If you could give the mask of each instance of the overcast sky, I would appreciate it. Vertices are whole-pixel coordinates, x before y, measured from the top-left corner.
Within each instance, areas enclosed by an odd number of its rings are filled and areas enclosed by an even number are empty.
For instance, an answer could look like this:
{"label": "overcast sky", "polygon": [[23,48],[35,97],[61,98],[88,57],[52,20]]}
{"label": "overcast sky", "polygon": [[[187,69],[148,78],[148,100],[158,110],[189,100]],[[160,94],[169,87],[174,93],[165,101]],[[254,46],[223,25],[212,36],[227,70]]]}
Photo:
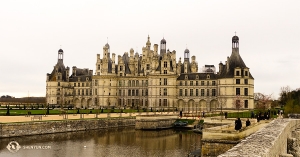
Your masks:
{"label": "overcast sky", "polygon": [[96,56],[98,52],[102,55],[102,49],[108,40],[111,48],[111,52],[120,55],[132,48],[140,53],[147,40],[148,34],[152,45],[159,44],[163,36],[167,42],[167,48],[177,52],[177,58],[182,57],[186,46],[190,51],[191,56],[195,55],[200,69],[206,64],[214,64],[218,70],[218,63],[225,63],[226,57],[231,55],[231,40],[235,31],[240,40],[240,54],[255,79],[255,92],[260,92],[266,94],[273,94],[273,98],[277,98],[281,87],[290,86],[292,90],[300,87],[300,63],[300,1],[296,0],[283,1],[275,0],[222,1],[216,0],[203,1],[197,0],[192,1],[174,0],[167,1],[159,0],[144,1],[140,0],[135,1],[125,0],[116,1],[112,0],[101,1],[84,0],[80,1],[72,0],[53,0],[49,1],[31,0],[2,0],[0,4],[0,95],[9,95],[17,97],[37,96],[45,96],[46,82],[46,73],[50,73],[57,61],[57,53],[61,46],[64,52],[64,65],[70,67],[74,66],[95,70]]}

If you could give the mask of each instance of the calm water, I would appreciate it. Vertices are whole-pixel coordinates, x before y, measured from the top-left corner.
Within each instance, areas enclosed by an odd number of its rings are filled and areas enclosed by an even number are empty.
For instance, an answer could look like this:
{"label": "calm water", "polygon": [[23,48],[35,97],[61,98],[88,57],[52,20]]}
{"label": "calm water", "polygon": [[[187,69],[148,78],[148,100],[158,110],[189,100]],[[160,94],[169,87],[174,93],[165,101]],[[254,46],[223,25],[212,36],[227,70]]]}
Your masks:
{"label": "calm water", "polygon": [[[201,135],[188,131],[176,131],[171,129],[158,131],[146,131],[136,130],[133,128],[121,128],[117,129],[113,129],[96,131],[87,131],[67,133],[52,134],[21,137],[0,139],[0,157],[13,157],[17,156],[22,157],[74,157],[78,156],[91,157],[137,157],[152,156],[181,157],[186,156],[190,152],[200,148]],[[19,143],[21,147],[16,153],[12,153],[5,147],[13,140]],[[43,150],[39,147],[45,148]]]}

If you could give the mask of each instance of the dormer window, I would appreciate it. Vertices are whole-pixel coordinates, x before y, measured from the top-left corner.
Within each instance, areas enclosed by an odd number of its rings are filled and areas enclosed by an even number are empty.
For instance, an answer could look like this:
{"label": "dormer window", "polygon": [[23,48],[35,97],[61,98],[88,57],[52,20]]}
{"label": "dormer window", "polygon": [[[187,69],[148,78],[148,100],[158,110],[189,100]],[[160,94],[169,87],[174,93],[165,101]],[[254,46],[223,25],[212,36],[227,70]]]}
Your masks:
{"label": "dormer window", "polygon": [[245,76],[248,76],[248,71],[245,71]]}
{"label": "dormer window", "polygon": [[236,76],[240,76],[240,71],[236,71]]}

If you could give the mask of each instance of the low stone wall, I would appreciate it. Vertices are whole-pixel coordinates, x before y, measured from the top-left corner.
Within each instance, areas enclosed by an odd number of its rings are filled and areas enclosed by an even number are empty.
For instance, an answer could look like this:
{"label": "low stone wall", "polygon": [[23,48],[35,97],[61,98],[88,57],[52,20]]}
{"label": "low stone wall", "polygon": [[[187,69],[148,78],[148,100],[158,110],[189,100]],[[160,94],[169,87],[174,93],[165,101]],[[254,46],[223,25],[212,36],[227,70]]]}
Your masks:
{"label": "low stone wall", "polygon": [[[247,127],[242,127],[242,129],[238,130],[239,131],[234,130],[234,126],[233,124],[229,124],[221,126],[214,127],[205,129],[203,129],[203,139],[220,140],[227,140],[238,141],[248,136],[257,131],[261,128],[267,125],[268,122],[266,121],[262,121],[259,123],[254,123],[251,125]],[[229,129],[230,128],[232,129]]]}
{"label": "low stone wall", "polygon": [[77,131],[88,130],[101,129],[117,127],[134,126],[135,124],[135,118],[112,118],[108,119],[99,119],[79,120],[75,120],[53,121],[46,121],[36,122],[14,123],[4,123],[0,124],[0,138],[8,137],[23,136],[29,135],[46,134],[53,133],[66,132]]}
{"label": "low stone wall", "polygon": [[216,156],[220,154],[224,153],[240,142],[241,141],[224,140],[219,140],[213,139],[215,140],[206,139],[202,139],[204,140],[201,140],[202,145],[201,150],[201,157],[209,157]]}
{"label": "low stone wall", "polygon": [[139,115],[141,116],[136,116],[136,123],[135,128],[138,129],[146,129],[153,130],[158,129],[171,128],[178,117],[177,115]]}
{"label": "low stone wall", "polygon": [[253,156],[270,157],[289,156],[287,148],[288,138],[292,137],[292,132],[296,130],[298,128],[300,128],[300,120],[294,119],[276,119],[260,130],[253,134],[249,136],[231,149],[226,152],[226,153],[219,155],[219,157],[240,156]]}

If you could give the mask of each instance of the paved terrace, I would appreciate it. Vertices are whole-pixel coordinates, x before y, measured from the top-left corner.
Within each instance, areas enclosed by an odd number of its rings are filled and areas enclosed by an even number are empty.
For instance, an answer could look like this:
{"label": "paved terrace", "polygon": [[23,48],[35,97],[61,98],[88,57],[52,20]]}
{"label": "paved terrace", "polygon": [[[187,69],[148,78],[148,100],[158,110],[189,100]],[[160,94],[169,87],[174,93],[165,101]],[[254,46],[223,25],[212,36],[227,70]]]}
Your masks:
{"label": "paved terrace", "polygon": [[[62,115],[46,115],[48,116],[41,115],[39,116],[42,116],[42,121],[62,120],[70,120],[89,119],[96,118],[96,114],[82,114],[83,118],[80,117],[80,114],[68,114],[67,117],[67,119],[64,119]],[[32,116],[0,116],[0,123],[23,122],[32,122],[32,117],[35,115],[30,115]],[[110,112],[109,117],[120,117],[121,114],[123,118],[124,117],[127,117],[141,115],[147,115],[147,113],[145,112],[140,112],[135,113],[121,113],[123,114],[117,113],[111,113]],[[156,115],[172,115],[175,113],[171,112],[156,112]],[[106,113],[100,113],[99,115],[98,113],[98,118],[108,118],[108,114]],[[148,112],[149,115],[155,115],[155,113],[153,112]],[[37,121],[39,120],[34,120]],[[176,112],[175,114],[177,114]]]}

